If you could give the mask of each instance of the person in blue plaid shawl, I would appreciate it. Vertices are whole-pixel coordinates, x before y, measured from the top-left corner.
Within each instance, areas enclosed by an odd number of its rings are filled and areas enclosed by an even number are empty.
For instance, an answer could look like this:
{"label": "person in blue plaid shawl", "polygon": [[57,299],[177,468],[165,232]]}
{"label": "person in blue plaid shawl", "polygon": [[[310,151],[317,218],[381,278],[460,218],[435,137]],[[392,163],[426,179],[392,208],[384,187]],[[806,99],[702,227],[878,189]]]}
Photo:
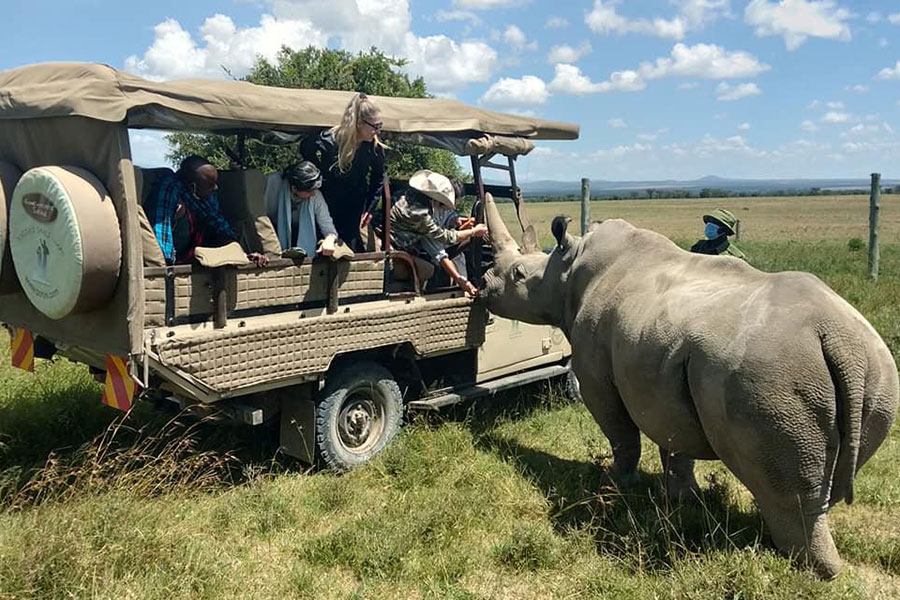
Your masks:
{"label": "person in blue plaid shawl", "polygon": [[[206,158],[192,154],[182,161],[177,172],[157,181],[150,193],[144,207],[162,251],[167,265],[188,264],[194,259],[194,249],[199,246],[219,246],[238,241],[238,237],[222,214],[217,198],[218,182],[218,171]],[[259,266],[264,266],[269,261],[264,254],[250,253],[247,257]]]}

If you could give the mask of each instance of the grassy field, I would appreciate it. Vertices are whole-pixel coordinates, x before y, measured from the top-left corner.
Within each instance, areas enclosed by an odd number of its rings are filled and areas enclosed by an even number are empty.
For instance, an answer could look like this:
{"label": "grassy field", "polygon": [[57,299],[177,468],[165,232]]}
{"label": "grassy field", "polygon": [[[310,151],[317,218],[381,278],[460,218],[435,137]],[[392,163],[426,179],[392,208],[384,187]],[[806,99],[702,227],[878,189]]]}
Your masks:
{"label": "grassy field", "polygon": [[[271,460],[272,440],[221,422],[176,420],[150,406],[139,406],[125,423],[99,402],[99,387],[82,368],[62,360],[40,363],[34,376],[11,370],[4,341],[0,361],[0,598],[444,598],[453,599],[536,598],[678,598],[707,599],[900,597],[900,431],[897,427],[857,480],[857,501],[830,512],[836,542],[849,567],[835,582],[824,583],[775,554],[748,493],[718,462],[701,464],[702,498],[669,506],[660,491],[659,463],[653,446],[645,445],[640,484],[624,491],[608,487],[604,474],[610,460],[609,445],[584,408],[566,401],[556,387],[536,387],[427,418],[415,416],[382,458],[346,476],[308,472],[291,460]],[[765,270],[801,269],[816,273],[866,314],[900,359],[900,258],[898,211],[886,201],[883,208],[882,276],[876,285],[865,280],[866,252],[848,249],[850,237],[866,238],[864,198],[836,198],[602,202],[592,206],[594,218],[622,217],[688,244],[701,232],[700,213],[719,204],[737,211],[745,225],[745,248],[756,266]],[[528,206],[543,234],[555,213],[577,214],[577,204]]]}

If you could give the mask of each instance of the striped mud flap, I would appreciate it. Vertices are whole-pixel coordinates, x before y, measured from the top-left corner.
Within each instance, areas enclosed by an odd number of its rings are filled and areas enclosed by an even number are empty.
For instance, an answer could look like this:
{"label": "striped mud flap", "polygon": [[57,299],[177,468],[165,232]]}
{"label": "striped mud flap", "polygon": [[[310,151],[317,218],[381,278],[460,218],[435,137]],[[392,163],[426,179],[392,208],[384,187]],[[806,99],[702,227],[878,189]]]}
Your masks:
{"label": "striped mud flap", "polygon": [[34,338],[32,333],[27,330],[10,326],[9,328],[11,339],[11,358],[12,366],[30,372],[34,372]]}
{"label": "striped mud flap", "polygon": [[138,388],[136,381],[131,377],[128,358],[114,355],[105,355],[106,373],[102,397],[102,403],[106,405],[126,412],[130,410]]}

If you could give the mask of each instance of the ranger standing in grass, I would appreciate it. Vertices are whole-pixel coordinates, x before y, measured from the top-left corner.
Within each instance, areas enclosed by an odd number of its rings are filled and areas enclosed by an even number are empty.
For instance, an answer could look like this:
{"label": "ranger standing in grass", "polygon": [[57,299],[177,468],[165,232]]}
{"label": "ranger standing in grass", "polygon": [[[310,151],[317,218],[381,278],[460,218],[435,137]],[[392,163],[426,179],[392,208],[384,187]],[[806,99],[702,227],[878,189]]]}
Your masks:
{"label": "ranger standing in grass", "polygon": [[735,234],[737,219],[731,212],[721,208],[717,208],[709,213],[703,215],[703,220],[706,225],[704,232],[705,238],[698,241],[690,248],[690,252],[711,255],[728,255],[747,260],[745,253],[727,238]]}

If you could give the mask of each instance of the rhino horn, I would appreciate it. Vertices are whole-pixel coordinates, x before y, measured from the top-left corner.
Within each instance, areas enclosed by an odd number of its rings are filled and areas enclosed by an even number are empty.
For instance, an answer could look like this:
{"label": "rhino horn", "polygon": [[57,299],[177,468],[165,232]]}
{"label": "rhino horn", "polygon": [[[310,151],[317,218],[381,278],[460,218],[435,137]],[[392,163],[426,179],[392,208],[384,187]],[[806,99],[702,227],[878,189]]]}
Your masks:
{"label": "rhino horn", "polygon": [[486,192],[484,199],[485,219],[490,235],[492,244],[497,254],[508,251],[519,252],[519,247],[516,241],[509,232],[501,217],[491,194]]}

